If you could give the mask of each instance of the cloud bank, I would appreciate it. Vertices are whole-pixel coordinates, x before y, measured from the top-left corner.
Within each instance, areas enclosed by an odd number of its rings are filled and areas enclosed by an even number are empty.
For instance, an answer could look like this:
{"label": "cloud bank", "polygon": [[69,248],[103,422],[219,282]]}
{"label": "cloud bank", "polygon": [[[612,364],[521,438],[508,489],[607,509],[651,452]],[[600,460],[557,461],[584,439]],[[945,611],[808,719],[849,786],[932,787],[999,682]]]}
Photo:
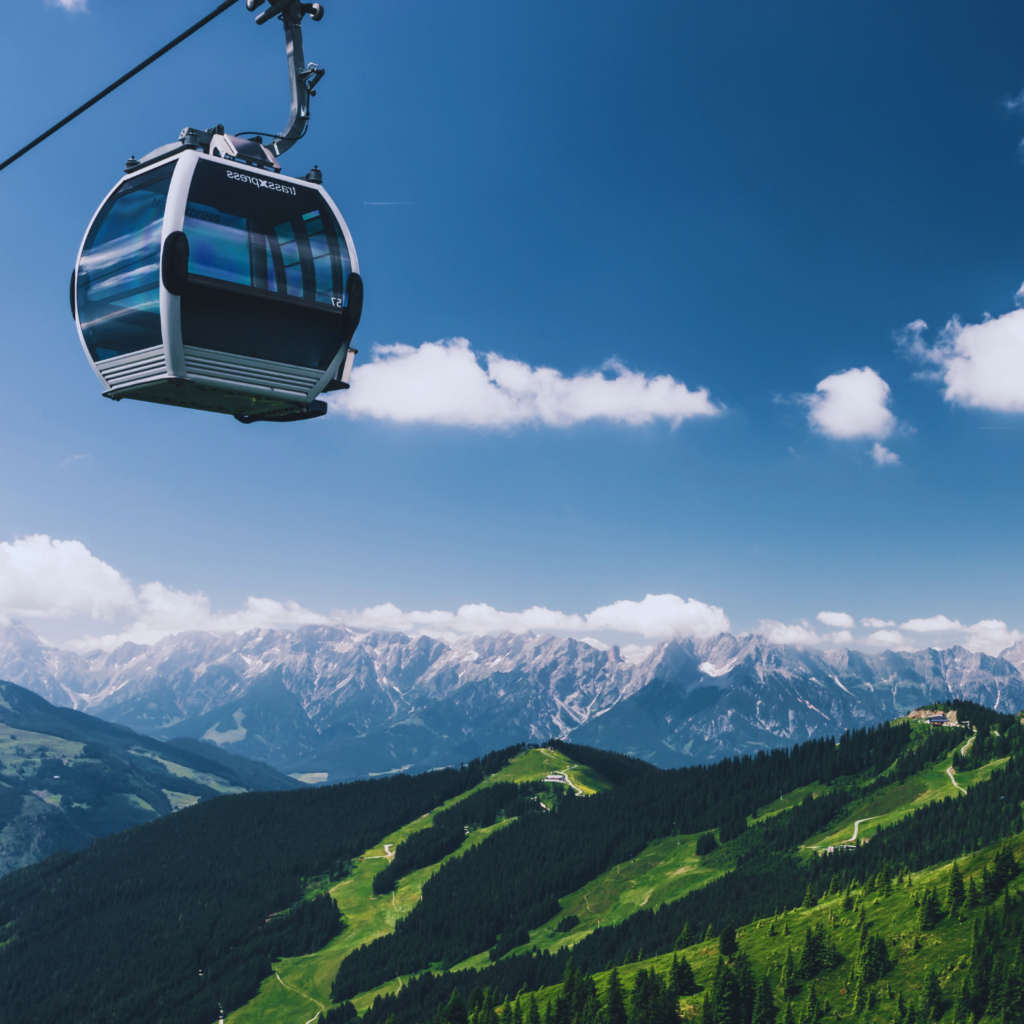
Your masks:
{"label": "cloud bank", "polygon": [[592,420],[604,420],[631,426],[647,425],[662,419],[675,427],[688,418],[720,416],[722,409],[712,401],[706,388],[691,390],[669,375],[651,377],[632,371],[616,360],[610,360],[599,370],[566,377],[553,368],[535,367],[491,353],[479,357],[465,338],[457,338],[413,346],[397,344],[374,347],[372,360],[354,367],[351,390],[328,398],[332,412],[354,418],[366,417],[407,424],[422,423],[481,428],[508,428],[521,425],[564,427]]}
{"label": "cloud bank", "polygon": [[[317,612],[295,602],[250,596],[238,610],[216,610],[205,593],[180,591],[156,580],[136,586],[119,571],[90,552],[81,542],[34,535],[0,543],[0,621],[23,619],[39,624],[64,620],[85,632],[64,645],[79,650],[115,647],[127,641],[148,645],[170,634],[192,630],[218,633],[317,625],[386,630],[456,640],[461,636],[505,631],[568,634],[604,647],[592,634],[633,636],[654,642],[675,638],[709,638],[733,629],[722,607],[673,594],[648,594],[641,600],[619,600],[580,614],[535,606],[519,611],[504,611],[483,603],[461,605],[457,610],[403,610],[391,602],[360,609]],[[820,611],[815,619],[833,631],[818,633],[810,622],[786,623],[770,619],[760,620],[759,631],[775,644],[854,646],[908,650],[960,644],[970,650],[996,654],[1024,637],[1001,620],[987,619],[968,625],[942,614],[908,619],[896,627],[895,621],[872,617],[861,618],[860,627],[873,632],[856,636],[857,622],[845,611]],[[626,645],[621,651],[646,652],[650,647]],[[110,624],[106,631],[96,631],[93,622]]]}
{"label": "cloud bank", "polygon": [[443,636],[493,632],[602,631],[630,633],[653,639],[676,637],[709,637],[730,630],[729,620],[720,607],[670,594],[649,595],[641,601],[621,600],[585,614],[570,614],[536,606],[520,612],[503,612],[485,604],[462,605],[456,612],[435,610],[405,612],[389,603],[358,611],[341,611],[334,613],[339,620],[356,628],[397,630],[414,635],[424,633]]}
{"label": "cloud bank", "polygon": [[502,631],[536,631],[625,633],[658,640],[673,637],[706,637],[729,631],[731,622],[720,607],[671,594],[648,595],[641,600],[620,600],[584,614],[562,612],[537,606],[516,612],[501,611],[487,604],[466,604],[457,610],[403,611],[391,602],[360,610],[336,610],[327,615],[306,608],[295,602],[250,596],[240,610],[217,611],[203,592],[186,593],[154,580],[136,588],[117,570],[91,553],[81,542],[56,540],[42,534],[0,543],[0,619],[74,620],[78,619],[118,621],[118,628],[96,636],[92,631],[68,644],[78,649],[101,648],[110,649],[125,641],[147,644],[181,631],[240,632],[256,628],[293,628],[304,625],[345,625],[363,629],[382,629],[455,638],[461,635]]}

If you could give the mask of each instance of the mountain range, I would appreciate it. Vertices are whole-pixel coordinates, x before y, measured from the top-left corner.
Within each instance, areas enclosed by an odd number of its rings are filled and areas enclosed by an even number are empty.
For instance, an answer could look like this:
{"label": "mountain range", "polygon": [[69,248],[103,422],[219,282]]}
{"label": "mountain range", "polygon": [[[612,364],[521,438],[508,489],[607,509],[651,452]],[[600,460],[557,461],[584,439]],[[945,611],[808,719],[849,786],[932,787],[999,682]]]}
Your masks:
{"label": "mountain range", "polygon": [[553,736],[636,755],[663,767],[680,766],[797,742],[883,721],[934,700],[961,697],[1004,711],[1024,708],[1024,643],[993,657],[959,648],[873,654],[778,645],[757,634],[668,641],[637,657],[575,639],[510,633],[466,637],[455,642],[382,631],[357,631],[341,627],[305,627],[293,631],[261,629],[238,634],[183,632],[147,646],[126,643],[111,651],[76,653],[44,644],[27,626],[16,624],[0,628],[0,676],[38,693],[52,703],[73,708],[163,740],[185,738],[266,763],[309,782],[340,780],[448,765],[518,741],[542,742]]}

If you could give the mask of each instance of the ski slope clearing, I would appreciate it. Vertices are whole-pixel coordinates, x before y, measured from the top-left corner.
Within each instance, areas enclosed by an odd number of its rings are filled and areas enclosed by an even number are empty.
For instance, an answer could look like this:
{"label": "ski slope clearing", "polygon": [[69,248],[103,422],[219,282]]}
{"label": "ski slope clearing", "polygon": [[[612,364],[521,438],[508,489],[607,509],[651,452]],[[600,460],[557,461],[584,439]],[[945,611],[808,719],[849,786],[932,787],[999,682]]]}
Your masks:
{"label": "ski slope clearing", "polygon": [[[419,900],[424,883],[447,861],[468,851],[510,822],[506,821],[471,831],[457,851],[400,879],[394,892],[376,898],[372,890],[373,878],[393,859],[397,846],[413,834],[431,826],[435,815],[452,807],[479,790],[500,782],[536,782],[552,771],[567,772],[579,788],[594,793],[612,786],[592,769],[571,768],[572,761],[554,750],[527,750],[482,783],[396,831],[358,857],[349,876],[333,884],[324,878],[311,880],[306,889],[307,899],[328,890],[338,906],[345,926],[341,934],[316,953],[306,956],[282,959],[274,964],[275,975],[265,978],[255,999],[226,1017],[227,1024],[278,1024],[286,1021],[305,1022],[311,1002],[330,1006],[330,989],[341,962],[354,949],[394,930],[396,922],[410,912]],[[354,1002],[362,1010],[377,992]],[[399,987],[402,979],[395,979],[384,989],[391,992]],[[552,789],[565,789],[552,783]]]}

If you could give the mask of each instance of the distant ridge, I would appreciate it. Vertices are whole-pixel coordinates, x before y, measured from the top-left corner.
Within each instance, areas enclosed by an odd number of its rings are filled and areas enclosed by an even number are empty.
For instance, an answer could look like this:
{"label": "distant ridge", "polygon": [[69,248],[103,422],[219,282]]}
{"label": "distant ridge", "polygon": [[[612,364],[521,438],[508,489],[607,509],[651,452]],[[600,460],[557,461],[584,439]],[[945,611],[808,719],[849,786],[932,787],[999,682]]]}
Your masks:
{"label": "distant ridge", "polygon": [[268,766],[221,752],[212,744],[183,740],[165,743],[70,708],[55,707],[40,696],[16,684],[0,681],[0,875],[36,862],[60,849],[74,851],[88,846],[93,839],[164,816],[177,809],[231,793],[301,789],[306,787]]}
{"label": "distant ridge", "polygon": [[664,642],[640,658],[626,658],[616,646],[605,650],[574,639],[508,633],[464,638],[454,643],[391,632],[308,626],[294,631],[256,630],[241,634],[180,633],[148,646],[127,643],[113,651],[78,654],[46,646],[26,626],[0,627],[0,674],[48,698],[162,739],[212,740],[224,751],[267,762],[286,774],[327,772],[329,782],[400,770],[450,765],[516,741],[542,742],[553,736],[632,754],[663,767],[705,762],[877,723],[936,699],[968,699],[1005,712],[1024,707],[1024,643],[993,657],[959,648],[873,654],[778,645],[757,634]]}

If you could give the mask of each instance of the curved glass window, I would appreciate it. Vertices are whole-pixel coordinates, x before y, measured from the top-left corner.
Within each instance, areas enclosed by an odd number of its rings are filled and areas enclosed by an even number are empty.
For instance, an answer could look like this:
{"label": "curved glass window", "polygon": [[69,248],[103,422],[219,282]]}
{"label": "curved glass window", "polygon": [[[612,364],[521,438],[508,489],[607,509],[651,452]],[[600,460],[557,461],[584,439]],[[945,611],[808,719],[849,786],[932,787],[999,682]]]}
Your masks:
{"label": "curved glass window", "polygon": [[345,289],[351,261],[341,228],[320,191],[261,175],[242,165],[200,160],[193,174],[183,228],[189,240],[190,287],[181,300],[183,344],[325,370],[340,348],[341,314],[347,301]]}
{"label": "curved glass window", "polygon": [[175,164],[171,163],[128,180],[108,199],[93,222],[85,242],[77,274],[77,309],[84,337],[91,356],[97,361],[162,344],[159,301],[159,271],[162,224],[170,180]]}

